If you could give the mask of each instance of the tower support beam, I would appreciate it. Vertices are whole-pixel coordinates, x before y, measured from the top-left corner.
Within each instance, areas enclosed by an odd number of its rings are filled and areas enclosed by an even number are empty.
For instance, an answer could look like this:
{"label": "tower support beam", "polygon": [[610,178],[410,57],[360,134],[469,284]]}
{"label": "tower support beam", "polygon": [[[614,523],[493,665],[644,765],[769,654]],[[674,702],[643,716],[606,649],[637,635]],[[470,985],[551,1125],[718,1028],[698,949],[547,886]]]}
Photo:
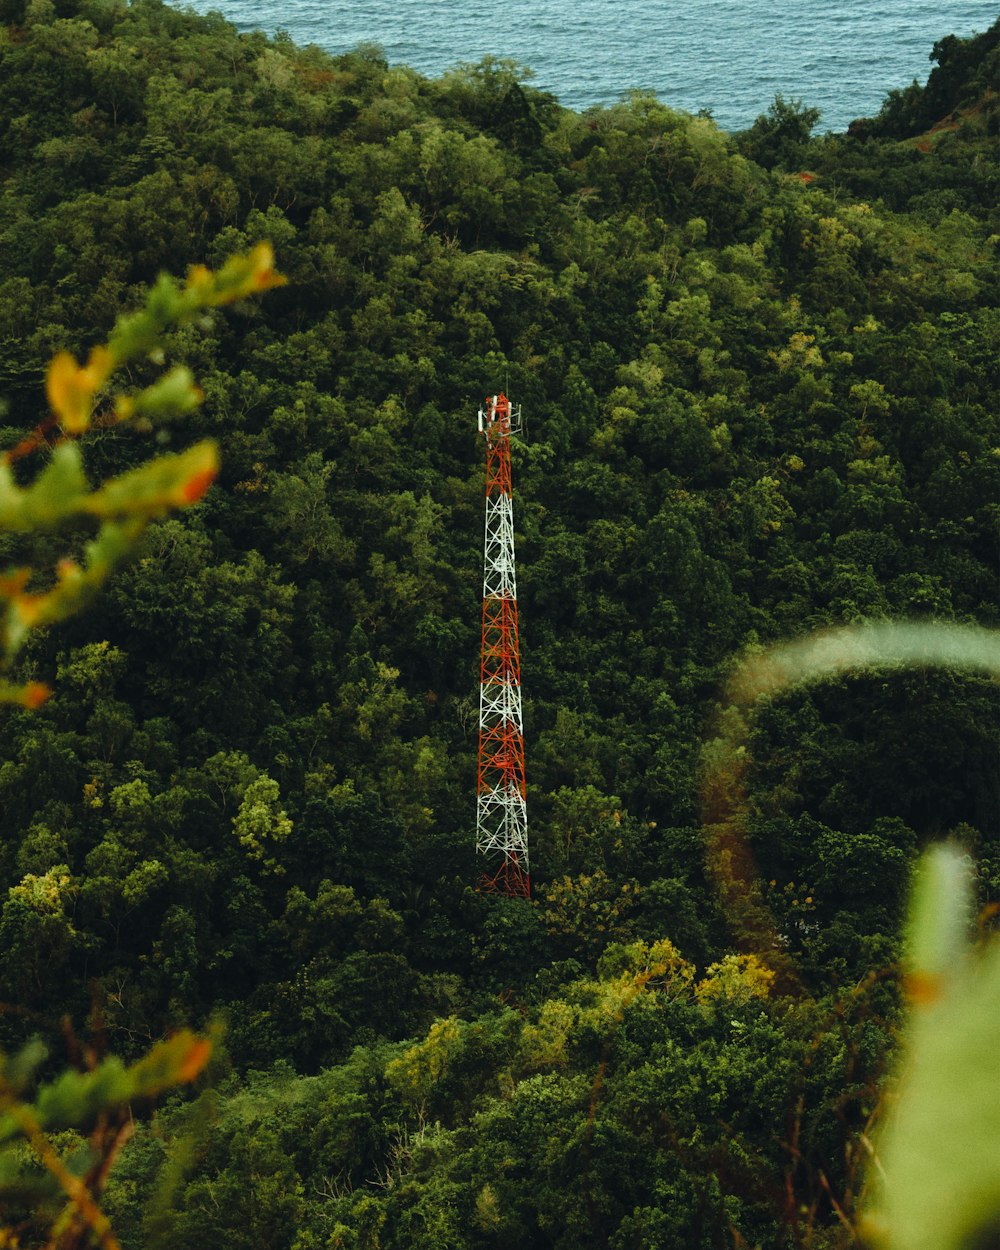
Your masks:
{"label": "tower support beam", "polygon": [[530,892],[518,621],[511,484],[510,434],[520,432],[520,409],[512,406],[504,394],[487,398],[479,413],[479,428],[486,441],[486,492],[477,807],[477,850],[486,861],[482,887],[513,896],[529,897]]}

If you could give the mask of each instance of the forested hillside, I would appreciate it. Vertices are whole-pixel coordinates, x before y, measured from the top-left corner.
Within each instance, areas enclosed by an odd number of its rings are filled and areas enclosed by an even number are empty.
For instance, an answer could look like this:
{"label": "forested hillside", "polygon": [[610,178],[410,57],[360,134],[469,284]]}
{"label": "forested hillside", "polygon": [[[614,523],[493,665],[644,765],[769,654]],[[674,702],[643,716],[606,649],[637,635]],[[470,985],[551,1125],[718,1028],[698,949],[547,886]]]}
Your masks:
{"label": "forested hillside", "polygon": [[[56,686],[44,708],[0,714],[0,1046],[43,1035],[60,1064],[59,1021],[129,1059],[176,1027],[226,1020],[210,1093],[173,1104],[140,1130],[116,1167],[108,1205],[125,1248],[297,1250],[608,1246],[618,1250],[837,1244],[859,1184],[857,1134],[873,1112],[893,1040],[899,912],[916,850],[954,832],[977,858],[982,901],[1000,896],[1000,785],[996,685],[932,669],[830,682],[761,707],[752,739],[748,825],[766,899],[798,975],[794,992],[735,942],[705,868],[697,760],[721,711],[723,681],[744,648],[863,618],[998,623],[998,25],[975,41],[941,40],[929,86],[896,94],[848,135],[814,137],[815,113],[780,99],[742,136],[639,95],[581,116],[563,109],[507,61],[485,61],[433,81],[385,62],[374,45],[337,58],[146,0],[2,0],[0,37],[0,386],[8,447],[45,417],[44,366],[58,349],[84,353],[155,278],[271,240],[288,286],[172,333],[166,357],[190,364],[206,395],[197,415],[154,430],[111,426],[88,437],[89,471],[103,477],[210,435],[221,443],[222,474],[200,505],[151,529],[140,553],[89,612],[33,641],[20,672]],[[533,900],[478,894],[474,842],[483,482],[475,415],[483,394],[504,388],[524,407],[528,434],[513,450]],[[2,534],[4,563],[24,561],[23,539]],[[34,550],[41,564],[65,548],[62,533]]]}

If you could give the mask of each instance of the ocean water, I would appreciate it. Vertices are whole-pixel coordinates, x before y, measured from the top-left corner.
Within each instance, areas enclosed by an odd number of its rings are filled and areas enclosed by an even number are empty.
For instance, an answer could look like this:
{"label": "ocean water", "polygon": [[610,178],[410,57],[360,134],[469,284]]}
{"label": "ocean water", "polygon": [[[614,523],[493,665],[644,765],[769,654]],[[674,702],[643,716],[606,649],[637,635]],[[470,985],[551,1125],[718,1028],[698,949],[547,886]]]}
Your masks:
{"label": "ocean water", "polygon": [[533,71],[535,84],[575,110],[613,103],[628,89],[651,90],[668,105],[689,111],[710,110],[719,125],[731,131],[747,127],[780,94],[823,111],[818,130],[843,130],[853,118],[875,113],[888,89],[927,79],[931,47],[946,34],[965,36],[986,29],[1000,14],[995,0],[826,0],[619,0],[365,0],[198,0],[195,9],[220,11],[242,30],[284,28],[298,44],[314,43],[331,52],[343,52],[363,42],[379,42],[391,63],[404,63],[432,77],[462,62],[477,62],[487,55],[511,59]]}

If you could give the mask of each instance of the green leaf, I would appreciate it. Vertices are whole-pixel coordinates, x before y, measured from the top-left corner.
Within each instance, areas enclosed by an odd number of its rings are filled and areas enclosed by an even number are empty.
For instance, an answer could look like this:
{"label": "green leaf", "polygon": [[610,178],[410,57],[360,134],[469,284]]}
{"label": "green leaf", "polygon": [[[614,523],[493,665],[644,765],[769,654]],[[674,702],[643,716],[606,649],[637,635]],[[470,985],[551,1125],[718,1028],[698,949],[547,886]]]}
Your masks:
{"label": "green leaf", "polygon": [[100,517],[160,517],[172,509],[198,502],[218,472],[218,451],[215,442],[206,440],[179,454],[165,455],[106,483],[103,487],[86,498],[81,510]]}
{"label": "green leaf", "polygon": [[0,528],[20,532],[52,528],[66,517],[79,511],[78,503],[87,493],[87,484],[83,469],[81,448],[77,443],[66,442],[53,449],[51,460],[30,486],[23,488],[16,486],[10,466],[0,460]]}
{"label": "green leaf", "polygon": [[910,915],[910,959],[914,991],[899,1079],[888,1118],[876,1141],[877,1191],[864,1217],[862,1231],[873,1243],[887,1250],[959,1250],[978,1241],[1000,1218],[1000,1048],[997,1044],[997,1012],[1000,1001],[1000,942],[995,940],[975,959],[967,943],[970,898],[968,858],[955,846],[938,846],[928,853],[920,866]]}

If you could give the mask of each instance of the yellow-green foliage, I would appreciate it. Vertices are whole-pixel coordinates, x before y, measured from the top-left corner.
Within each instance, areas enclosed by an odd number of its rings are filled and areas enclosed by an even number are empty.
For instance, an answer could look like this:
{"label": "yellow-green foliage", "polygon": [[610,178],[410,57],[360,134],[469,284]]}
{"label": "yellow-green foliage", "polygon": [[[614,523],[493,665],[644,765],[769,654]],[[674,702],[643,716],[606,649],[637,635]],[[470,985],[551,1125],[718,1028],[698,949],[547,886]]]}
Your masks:
{"label": "yellow-green foliage", "polygon": [[265,774],[258,777],[248,785],[239,809],[232,822],[236,837],[252,859],[261,860],[268,864],[273,870],[277,870],[277,865],[267,857],[267,849],[287,839],[293,828],[293,822],[280,806],[280,793],[278,783]]}
{"label": "yellow-green foliage", "polygon": [[577,939],[589,941],[596,952],[609,940],[614,937],[622,922],[634,908],[639,890],[636,881],[614,882],[601,868],[590,874],[582,874],[574,878],[566,876],[546,887],[544,898],[544,919],[549,935],[567,935]]}
{"label": "yellow-green foliage", "polygon": [[563,1000],[547,1000],[540,1009],[537,1023],[526,1023],[522,1029],[521,1046],[522,1061],[528,1070],[565,1066],[568,1060],[568,1038],[577,1020],[578,1012],[576,1008]]}
{"label": "yellow-green foliage", "polygon": [[597,978],[576,983],[571,998],[547,1000],[540,1009],[536,1023],[527,1022],[522,1029],[520,1044],[521,1062],[527,1070],[566,1066],[570,1037],[582,1030],[607,1036],[619,1025],[626,1011],[634,1007],[656,1007],[656,993],[684,994],[689,992],[694,980],[694,967],[682,957],[669,939],[663,938],[651,944],[641,941],[626,945],[611,945],[600,960]]}
{"label": "yellow-green foliage", "polygon": [[388,1079],[406,1098],[418,1104],[424,1102],[436,1084],[442,1079],[462,1045],[461,1028],[455,1016],[433,1023],[426,1039],[412,1047],[388,1065],[386,1072]]}
{"label": "yellow-green foliage", "polygon": [[775,973],[754,954],[728,954],[720,961],[708,966],[705,977],[696,985],[696,995],[699,1001],[707,1003],[719,998],[725,998],[731,1001],[745,1003],[755,998],[765,999],[769,996],[775,982]]}

